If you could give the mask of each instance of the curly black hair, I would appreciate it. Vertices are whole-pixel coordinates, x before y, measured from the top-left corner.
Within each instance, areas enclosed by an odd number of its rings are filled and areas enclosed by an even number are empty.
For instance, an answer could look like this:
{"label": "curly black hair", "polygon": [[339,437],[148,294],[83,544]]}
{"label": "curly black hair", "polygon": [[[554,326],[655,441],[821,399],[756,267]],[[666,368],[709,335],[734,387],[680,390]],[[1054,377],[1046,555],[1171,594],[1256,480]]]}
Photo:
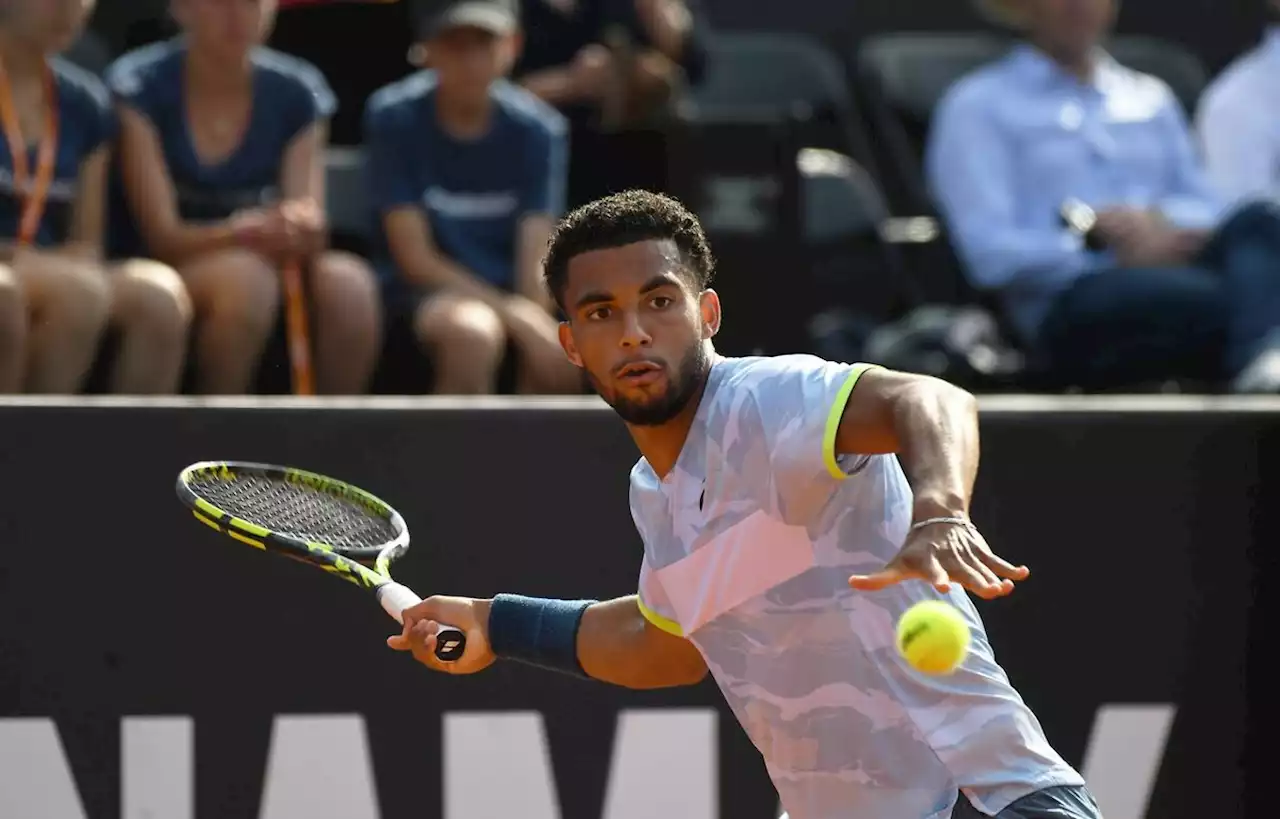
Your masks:
{"label": "curly black hair", "polygon": [[641,190],[628,190],[593,201],[571,212],[560,221],[550,238],[544,262],[544,278],[550,292],[562,310],[569,262],[574,257],[590,251],[617,247],[648,240],[669,240],[675,243],[684,263],[680,271],[697,293],[708,287],[713,276],[715,263],[704,232],[697,218],[677,200],[662,194]]}

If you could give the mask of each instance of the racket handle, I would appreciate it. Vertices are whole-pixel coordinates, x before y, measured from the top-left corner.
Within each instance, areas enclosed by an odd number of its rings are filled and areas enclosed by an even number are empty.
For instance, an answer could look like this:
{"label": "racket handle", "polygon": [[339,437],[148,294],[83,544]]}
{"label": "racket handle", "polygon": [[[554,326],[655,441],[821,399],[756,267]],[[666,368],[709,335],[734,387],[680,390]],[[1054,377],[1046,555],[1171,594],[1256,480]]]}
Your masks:
{"label": "racket handle", "polygon": [[[393,581],[380,586],[377,593],[379,601],[385,610],[398,622],[403,623],[402,611],[418,604],[423,600],[406,586]],[[466,646],[466,638],[464,633],[459,629],[441,624],[437,632],[436,657],[443,662],[454,662],[464,654]]]}

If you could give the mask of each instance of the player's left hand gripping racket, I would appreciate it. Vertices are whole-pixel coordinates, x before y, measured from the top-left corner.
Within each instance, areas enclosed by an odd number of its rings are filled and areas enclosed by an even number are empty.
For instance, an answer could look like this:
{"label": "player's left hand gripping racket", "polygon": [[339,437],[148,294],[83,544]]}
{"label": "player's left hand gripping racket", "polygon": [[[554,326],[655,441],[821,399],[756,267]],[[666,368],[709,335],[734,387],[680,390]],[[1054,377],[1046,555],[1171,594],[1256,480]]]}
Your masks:
{"label": "player's left hand gripping racket", "polygon": [[[403,610],[422,601],[413,591],[391,579],[389,566],[409,548],[409,532],[401,515],[388,504],[358,487],[321,475],[288,467],[233,461],[196,462],[179,473],[176,487],[178,496],[202,523],[242,543],[307,563],[373,592],[385,610],[400,623]],[[437,634],[436,657],[443,662],[457,661],[465,652],[466,636],[460,629],[442,625]]]}

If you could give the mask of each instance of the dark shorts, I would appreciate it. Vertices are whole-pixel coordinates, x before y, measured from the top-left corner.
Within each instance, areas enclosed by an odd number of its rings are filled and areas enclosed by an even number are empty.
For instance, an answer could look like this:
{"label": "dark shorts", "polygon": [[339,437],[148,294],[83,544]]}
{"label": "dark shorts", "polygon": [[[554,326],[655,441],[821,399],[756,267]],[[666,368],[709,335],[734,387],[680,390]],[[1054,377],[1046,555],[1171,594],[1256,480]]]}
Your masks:
{"label": "dark shorts", "polygon": [[[413,394],[431,393],[434,383],[432,363],[419,344],[414,327],[414,317],[423,302],[442,291],[428,286],[416,285],[405,281],[393,264],[382,261],[374,262],[385,316],[384,346],[373,384],[374,394]],[[518,352],[510,342],[498,372],[497,388],[498,394],[513,394],[516,390],[519,361]]]}
{"label": "dark shorts", "polygon": [[[1100,809],[1086,788],[1077,786],[1056,786],[1034,792],[1016,801],[998,813],[994,819],[1103,819]],[[952,819],[991,819],[987,815],[974,808],[962,794],[952,813]]]}
{"label": "dark shorts", "polygon": [[[993,818],[975,809],[962,793],[952,812],[951,819],[1103,819],[1100,809],[1086,788],[1074,786],[1056,786],[1034,792],[1016,801],[1001,811]],[[779,819],[790,819],[785,812]]]}
{"label": "dark shorts", "polygon": [[375,269],[385,314],[389,321],[411,321],[421,303],[435,292],[431,287],[411,284],[404,279],[390,262],[375,262]]}

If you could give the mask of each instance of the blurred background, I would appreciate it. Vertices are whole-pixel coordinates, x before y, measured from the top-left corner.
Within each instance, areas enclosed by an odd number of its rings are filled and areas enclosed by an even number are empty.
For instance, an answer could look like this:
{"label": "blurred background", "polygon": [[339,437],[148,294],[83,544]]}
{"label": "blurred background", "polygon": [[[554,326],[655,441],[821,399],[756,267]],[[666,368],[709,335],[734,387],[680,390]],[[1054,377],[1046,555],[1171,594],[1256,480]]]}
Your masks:
{"label": "blurred background", "polygon": [[[1011,0],[1007,3],[672,0],[523,0],[516,57],[494,71],[565,117],[567,160],[542,171],[564,193],[529,208],[552,217],[606,192],[639,186],[676,195],[702,217],[719,260],[717,284],[729,315],[717,344],[726,355],[808,351],[843,360],[864,359],[948,377],[981,392],[1273,392],[1280,381],[1272,342],[1280,301],[1254,272],[1280,260],[1270,223],[1240,227],[1232,216],[1280,190],[1280,106],[1265,78],[1273,69],[1268,0]],[[522,377],[547,336],[545,326],[526,333],[498,312],[510,338],[474,338],[434,312],[405,310],[383,282],[407,276],[403,240],[389,241],[386,202],[375,153],[426,151],[371,137],[367,109],[378,90],[430,69],[427,24],[442,3],[281,0],[280,5],[244,0],[270,21],[262,30],[268,48],[298,59],[294,71],[317,69],[333,103],[315,116],[326,121],[324,226],[330,246],[365,258],[381,294],[375,356],[323,381],[322,391],[389,393],[579,391],[573,379]],[[986,131],[974,123],[1005,115],[992,101],[968,100],[941,126],[934,117],[958,81],[980,72],[1030,76],[1016,58],[1027,49],[1071,77],[1071,55],[1104,47],[1129,79],[1154,77],[1170,96],[1132,117],[1108,114],[1125,95],[1093,77],[1025,93],[1045,107],[1039,116]],[[163,0],[101,0],[68,58],[101,76],[125,53],[183,35]],[[199,375],[217,333],[205,332],[209,297],[195,291],[181,391],[288,392],[290,384],[283,310],[262,349],[237,354],[254,360],[251,379]],[[1206,214],[1172,224],[1191,233],[1184,248],[1120,246],[1106,214],[1130,209],[1168,217],[1171,177],[1185,174],[1180,138],[1195,151],[1191,195]],[[423,220],[432,259],[519,295],[519,285],[468,266],[474,244],[491,244],[513,269],[519,217],[500,228],[454,223],[438,212]],[[74,389],[117,392],[110,325],[95,365]],[[1085,272],[1184,269],[1191,274],[1125,283],[1118,275],[1078,288]],[[454,358],[494,375],[466,384],[448,374]],[[312,329],[320,345],[335,318],[312,298]],[[455,354],[465,344],[498,344],[496,356]],[[344,368],[321,349],[316,366],[325,373]],[[116,207],[137,210],[138,197],[112,199]],[[193,288],[183,260],[167,258]],[[1049,258],[1023,245],[1053,245]],[[164,256],[145,241],[137,255]],[[1076,108],[1086,112],[1082,126],[1068,122]],[[1061,146],[1027,151],[1051,137]],[[1254,261],[1238,261],[1244,244]]]}
{"label": "blurred background", "polygon": [[[572,395],[586,392],[556,343],[557,308],[539,285],[541,255],[556,219],[584,201],[634,186],[668,192],[698,213],[710,237],[726,319],[716,347],[726,355],[804,352],[943,376],[980,394],[983,452],[973,517],[1000,554],[1033,567],[1035,578],[1009,600],[977,603],[999,658],[1063,755],[1084,773],[1109,819],[1274,818],[1271,631],[1265,587],[1280,532],[1280,426],[1274,396],[1280,386],[1280,36],[1269,0],[398,0],[0,0],[0,116],[5,144],[31,148],[0,156],[0,485],[12,489],[0,530],[0,818],[537,819],[776,819],[777,795],[714,684],[639,694],[505,664],[473,681],[418,672],[382,643],[391,621],[359,593],[206,532],[169,495],[177,472],[195,460],[239,458],[305,467],[365,486],[405,512],[416,543],[396,577],[422,593],[521,593],[574,599],[633,593],[640,550],[625,499],[636,447],[613,415],[591,401],[257,400],[253,395]],[[233,396],[225,401],[114,398],[172,394]]]}

